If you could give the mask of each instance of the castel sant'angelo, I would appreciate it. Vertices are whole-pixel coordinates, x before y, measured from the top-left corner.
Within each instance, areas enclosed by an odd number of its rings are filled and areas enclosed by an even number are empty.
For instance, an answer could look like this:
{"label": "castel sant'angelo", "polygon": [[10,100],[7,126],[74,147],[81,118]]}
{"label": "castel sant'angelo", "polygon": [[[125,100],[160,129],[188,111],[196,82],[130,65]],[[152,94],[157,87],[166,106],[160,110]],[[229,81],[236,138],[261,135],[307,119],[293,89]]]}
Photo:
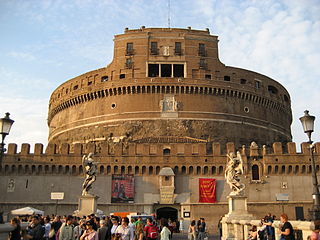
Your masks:
{"label": "castel sant'angelo", "polygon": [[[55,201],[50,199],[50,192],[64,192],[64,199],[58,202],[57,214],[70,214],[76,209],[83,179],[82,155],[92,152],[98,164],[98,176],[91,192],[99,196],[98,207],[107,214],[114,212],[134,212],[155,213],[159,216],[169,216],[176,219],[182,217],[186,222],[203,217],[209,222],[208,226],[215,231],[218,219],[228,211],[227,198],[230,190],[225,182],[224,175],[228,153],[239,151],[244,162],[244,176],[242,181],[247,185],[245,191],[248,198],[248,210],[258,218],[269,212],[276,215],[284,211],[293,219],[307,217],[307,210],[312,206],[312,190],[309,144],[302,144],[300,153],[292,139],[290,127],[292,120],[290,95],[280,83],[264,75],[248,70],[227,66],[220,62],[218,55],[218,37],[210,34],[209,30],[140,27],[140,29],[125,29],[124,34],[115,35],[113,61],[105,67],[85,73],[61,84],[51,95],[48,114],[49,142],[45,149],[42,144],[36,144],[32,154],[29,144],[23,144],[18,154],[16,144],[9,144],[1,169],[1,183],[0,210],[7,211],[18,207],[31,206],[44,210],[47,215],[55,212]],[[134,184],[133,196],[127,201],[113,201],[113,186],[114,176],[130,176]],[[214,180],[214,202],[201,201],[199,182],[204,179]],[[315,158],[318,159],[320,146],[316,144]]]}

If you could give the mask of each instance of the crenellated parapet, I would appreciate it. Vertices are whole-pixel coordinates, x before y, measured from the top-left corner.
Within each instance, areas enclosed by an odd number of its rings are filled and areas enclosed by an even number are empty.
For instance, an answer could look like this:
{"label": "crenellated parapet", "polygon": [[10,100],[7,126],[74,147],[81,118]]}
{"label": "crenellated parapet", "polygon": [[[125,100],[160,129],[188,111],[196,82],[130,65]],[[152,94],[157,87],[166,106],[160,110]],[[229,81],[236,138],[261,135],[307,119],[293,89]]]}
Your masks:
{"label": "crenellated parapet", "polygon": [[[158,174],[161,168],[165,166],[169,166],[174,169],[176,174],[217,175],[223,176],[227,159],[226,154],[232,152],[240,151],[244,163],[245,173],[250,179],[258,180],[263,176],[287,174],[308,174],[311,172],[310,157],[309,143],[301,143],[301,152],[297,151],[295,143],[291,142],[284,144],[277,142],[270,146],[259,146],[254,142],[247,146],[245,144],[240,148],[236,148],[234,143],[230,142],[223,146],[218,143],[205,141],[206,140],[177,138],[173,139],[168,138],[166,142],[148,142],[148,139],[132,142],[127,142],[121,141],[110,144],[110,142],[81,144],[79,143],[72,145],[66,143],[61,145],[49,144],[46,148],[41,144],[35,144],[33,153],[30,151],[31,147],[30,144],[22,144],[19,153],[17,144],[12,143],[8,145],[8,151],[4,156],[4,160],[1,169],[2,174],[12,173],[21,174],[79,174],[83,173],[83,167],[81,161],[83,155],[93,152],[99,164],[99,174],[106,174],[122,173],[133,174],[148,174],[146,175]],[[320,143],[315,143],[314,155],[317,160],[320,154]],[[317,170],[319,170],[319,165],[317,165]]]}

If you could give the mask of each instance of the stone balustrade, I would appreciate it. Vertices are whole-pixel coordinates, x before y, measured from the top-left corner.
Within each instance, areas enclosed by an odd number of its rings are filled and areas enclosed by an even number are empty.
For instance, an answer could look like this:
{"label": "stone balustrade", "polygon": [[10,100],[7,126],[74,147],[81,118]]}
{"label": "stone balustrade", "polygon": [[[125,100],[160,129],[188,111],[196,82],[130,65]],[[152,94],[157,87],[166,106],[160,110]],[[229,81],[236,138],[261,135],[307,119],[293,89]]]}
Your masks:
{"label": "stone balustrade", "polygon": [[[236,220],[238,219],[230,220],[226,219],[223,223],[224,225],[228,225],[223,229],[231,229],[235,230],[226,234],[224,232],[223,237],[224,235],[223,240],[232,240],[230,239],[239,240],[245,240],[248,238],[249,232],[252,227],[254,225],[258,227],[258,231],[261,225],[261,221],[259,220]],[[313,222],[305,221],[292,221],[288,220],[292,225],[295,231],[296,236],[296,240],[306,240],[309,238],[307,237],[311,235],[312,229],[314,229],[314,224]],[[278,240],[280,239],[280,235],[279,233],[281,225],[281,221],[274,221],[273,226],[275,228],[276,238],[274,239]]]}
{"label": "stone balustrade", "polygon": [[[0,240],[8,240],[9,234],[13,229],[14,231],[14,227],[9,223],[3,223],[5,224],[0,224]],[[21,224],[21,229],[24,230],[25,230],[28,225],[28,223],[24,223],[26,222],[22,223]]]}

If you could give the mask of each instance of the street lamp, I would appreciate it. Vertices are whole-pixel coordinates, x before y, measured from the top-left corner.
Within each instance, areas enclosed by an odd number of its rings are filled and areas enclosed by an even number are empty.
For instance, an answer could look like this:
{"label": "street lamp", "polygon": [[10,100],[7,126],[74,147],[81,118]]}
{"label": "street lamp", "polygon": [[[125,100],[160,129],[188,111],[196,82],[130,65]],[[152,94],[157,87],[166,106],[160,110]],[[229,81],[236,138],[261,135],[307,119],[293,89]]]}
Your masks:
{"label": "street lamp", "polygon": [[311,135],[314,130],[314,125],[315,117],[309,115],[309,111],[305,109],[304,114],[306,114],[302,117],[300,117],[300,120],[302,124],[304,131],[308,136],[309,140],[308,143],[310,144],[309,146],[311,157],[312,165],[311,163],[312,173],[313,193],[313,206],[311,210],[309,210],[309,212],[313,221],[318,220],[320,220],[320,196],[316,171],[314,156],[314,147],[313,142],[311,139]]}
{"label": "street lamp", "polygon": [[3,153],[7,150],[3,147],[5,146],[4,141],[5,137],[9,134],[11,127],[14,122],[14,120],[10,119],[9,115],[11,114],[7,112],[4,118],[0,118],[0,133],[2,138],[0,146],[0,167],[2,163],[2,161]]}

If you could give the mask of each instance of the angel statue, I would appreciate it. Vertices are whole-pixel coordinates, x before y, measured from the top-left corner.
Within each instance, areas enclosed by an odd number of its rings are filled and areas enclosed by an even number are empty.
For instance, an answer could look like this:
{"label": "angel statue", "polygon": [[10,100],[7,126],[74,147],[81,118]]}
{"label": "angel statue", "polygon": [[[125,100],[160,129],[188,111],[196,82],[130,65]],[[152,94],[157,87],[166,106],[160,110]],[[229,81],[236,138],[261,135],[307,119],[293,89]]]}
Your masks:
{"label": "angel statue", "polygon": [[225,177],[226,181],[229,185],[232,191],[229,195],[240,195],[245,188],[245,184],[241,183],[240,184],[240,180],[239,176],[243,174],[243,164],[240,152],[238,151],[236,156],[232,151],[230,154],[227,154],[228,159],[227,166],[225,172]]}
{"label": "angel statue", "polygon": [[86,177],[82,185],[82,196],[83,196],[87,195],[89,190],[92,188],[92,184],[96,181],[97,171],[97,165],[94,161],[92,157],[93,157],[93,153],[89,153],[88,156],[84,155],[82,159],[82,164],[85,170]]}

